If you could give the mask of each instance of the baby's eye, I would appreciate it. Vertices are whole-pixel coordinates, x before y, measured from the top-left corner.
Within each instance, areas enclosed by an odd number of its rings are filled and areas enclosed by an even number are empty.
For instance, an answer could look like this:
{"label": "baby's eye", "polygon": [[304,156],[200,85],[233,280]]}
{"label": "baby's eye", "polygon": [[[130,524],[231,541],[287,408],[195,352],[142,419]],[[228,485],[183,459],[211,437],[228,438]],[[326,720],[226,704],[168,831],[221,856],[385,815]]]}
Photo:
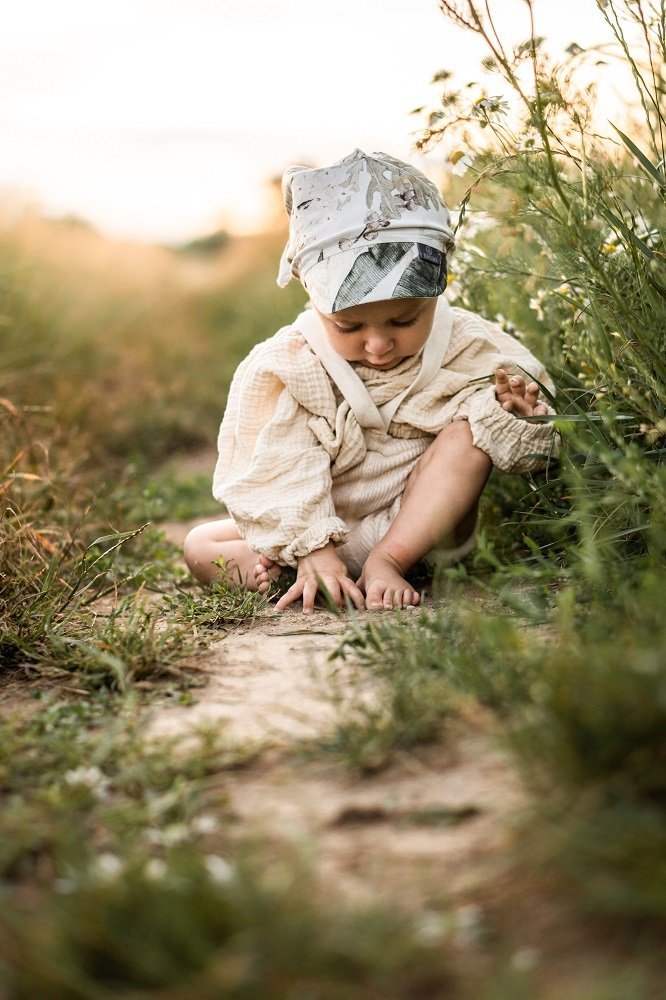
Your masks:
{"label": "baby's eye", "polygon": [[412,325],[416,322],[417,317],[415,316],[410,319],[402,321],[392,321],[392,325],[396,327],[408,327]]}
{"label": "baby's eye", "polygon": [[359,323],[356,325],[351,327],[345,328],[338,326],[337,325],[337,329],[339,333],[346,334],[356,332],[361,328]]}

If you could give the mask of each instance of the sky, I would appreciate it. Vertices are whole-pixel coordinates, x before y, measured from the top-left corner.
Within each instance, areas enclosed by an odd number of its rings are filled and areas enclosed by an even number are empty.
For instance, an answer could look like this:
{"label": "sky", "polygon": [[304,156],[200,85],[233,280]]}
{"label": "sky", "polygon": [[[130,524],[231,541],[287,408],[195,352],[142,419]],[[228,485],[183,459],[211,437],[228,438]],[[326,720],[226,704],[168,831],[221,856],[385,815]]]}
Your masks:
{"label": "sky", "polygon": [[[432,104],[437,93],[430,81],[435,72],[446,67],[462,82],[478,78],[483,48],[467,33],[452,27],[440,12],[437,0],[118,0],[103,4],[90,0],[22,0],[4,13],[0,44],[0,194],[37,203],[46,213],[80,215],[111,236],[176,243],[222,227],[241,233],[262,227],[270,198],[267,181],[293,162],[320,165],[339,159],[356,147],[391,152],[432,173],[447,154],[441,146],[426,158],[414,152],[414,139],[423,120],[408,113],[413,107]],[[537,32],[547,36],[554,54],[574,41],[585,47],[607,37],[594,0],[536,0]],[[510,41],[522,41],[529,33],[524,0],[490,0],[498,25]]]}

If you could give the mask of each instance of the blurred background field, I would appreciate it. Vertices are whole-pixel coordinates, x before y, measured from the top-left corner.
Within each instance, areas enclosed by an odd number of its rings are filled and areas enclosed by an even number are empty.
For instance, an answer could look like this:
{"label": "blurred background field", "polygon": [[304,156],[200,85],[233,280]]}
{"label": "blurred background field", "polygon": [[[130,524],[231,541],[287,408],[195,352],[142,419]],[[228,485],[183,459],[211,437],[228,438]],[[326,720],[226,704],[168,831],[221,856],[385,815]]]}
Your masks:
{"label": "blurred background field", "polygon": [[[178,551],[159,528],[161,522],[216,514],[209,492],[214,443],[232,372],[251,346],[291,320],[305,302],[302,289],[274,284],[286,228],[273,212],[264,232],[235,235],[223,230],[166,246],[108,237],[78,217],[52,217],[6,198],[0,213],[0,662],[7,707],[2,721],[0,875],[6,905],[0,927],[0,968],[11,997],[232,996],[552,998],[558,1000],[642,1000],[664,996],[663,935],[666,918],[666,673],[664,621],[666,509],[663,457],[666,428],[665,108],[666,10],[662,1],[587,3],[613,42],[602,54],[633,86],[617,130],[592,119],[589,74],[600,52],[575,48],[558,62],[526,22],[525,42],[499,44],[483,4],[441,4],[443,20],[473,35],[504,94],[439,73],[437,100],[419,113],[421,142],[446,158],[445,194],[460,227],[449,295],[521,335],[548,364],[557,382],[561,460],[533,479],[493,475],[484,499],[479,547],[461,566],[436,574],[433,605],[408,621],[390,616],[351,628],[338,653],[381,686],[381,700],[351,706],[328,741],[307,749],[360,781],[424,746],[445,745],[451,725],[477,727],[507,750],[531,802],[518,827],[510,869],[517,888],[498,883],[490,928],[471,919],[471,952],[459,947],[462,916],[352,910],[310,886],[302,858],[250,847],[236,857],[224,788],[229,772],[252,766],[256,750],[227,746],[222,734],[207,734],[187,753],[142,742],[140,708],[163,696],[185,703],[196,695],[198,655],[223,630],[261,615],[266,603],[228,586],[204,591],[186,579]],[[547,940],[515,950],[525,928],[507,918],[517,898],[553,901],[562,927],[582,928],[573,970],[555,968]]]}

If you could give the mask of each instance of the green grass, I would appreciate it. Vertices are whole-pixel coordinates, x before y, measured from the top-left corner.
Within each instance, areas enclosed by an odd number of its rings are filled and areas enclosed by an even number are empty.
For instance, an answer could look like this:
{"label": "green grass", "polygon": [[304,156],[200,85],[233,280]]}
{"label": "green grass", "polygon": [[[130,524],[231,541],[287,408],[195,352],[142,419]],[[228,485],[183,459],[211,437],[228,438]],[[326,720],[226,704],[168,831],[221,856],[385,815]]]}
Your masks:
{"label": "green grass", "polygon": [[663,767],[666,751],[666,678],[663,653],[666,637],[660,598],[664,575],[645,575],[639,589],[619,583],[614,610],[597,603],[581,612],[572,589],[560,591],[551,623],[545,631],[514,615],[488,611],[461,602],[409,618],[389,616],[348,633],[337,653],[377,680],[380,696],[366,704],[348,693],[334,740],[326,746],[342,754],[347,765],[366,771],[388,764],[398,751],[444,738],[447,726],[464,719],[471,706],[479,703],[493,711],[492,733],[511,753],[534,803],[534,823],[541,831],[543,856],[576,878],[587,907],[624,916],[663,920],[666,885],[662,851],[666,819],[666,787]]}
{"label": "green grass", "polygon": [[282,997],[289,995],[365,998],[396,990],[398,996],[434,995],[451,981],[450,959],[418,942],[412,918],[379,908],[348,908],[317,887],[301,856],[236,842],[227,805],[224,774],[252,762],[254,749],[226,745],[221,737],[203,733],[197,746],[178,747],[178,740],[145,742],[143,719],[130,702],[106,697],[76,702],[48,701],[27,720],[5,719],[1,722],[0,759],[0,871],[4,889],[0,939],[4,965],[3,979],[12,996],[97,997],[167,989],[194,992],[197,996]]}
{"label": "green grass", "polygon": [[176,618],[189,624],[204,632],[212,632],[253,620],[267,608],[271,596],[250,591],[243,587],[223,580],[212,582],[209,587],[177,591],[174,595],[167,595],[164,599],[164,606],[168,614],[175,614]]}

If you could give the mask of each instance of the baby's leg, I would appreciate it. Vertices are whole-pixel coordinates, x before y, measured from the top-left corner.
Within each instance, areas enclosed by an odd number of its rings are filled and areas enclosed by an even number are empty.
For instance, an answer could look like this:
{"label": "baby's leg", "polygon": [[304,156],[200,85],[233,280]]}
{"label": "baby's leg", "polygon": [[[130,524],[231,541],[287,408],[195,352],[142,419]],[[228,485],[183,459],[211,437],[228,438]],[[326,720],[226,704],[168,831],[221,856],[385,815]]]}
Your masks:
{"label": "baby's leg", "polygon": [[490,458],[473,444],[468,421],[459,420],[446,426],[419,460],[409,478],[399,512],[388,531],[367,557],[359,583],[366,595],[366,606],[370,611],[418,604],[419,596],[403,577],[409,568],[431,550],[440,546],[452,548],[464,542],[474,530],[479,499],[492,466]]}
{"label": "baby's leg", "polygon": [[[222,519],[198,525],[189,532],[184,542],[184,555],[188,566],[197,579],[204,583],[208,583],[215,579],[225,578],[253,590],[264,592],[268,589],[271,581],[279,576],[279,568],[264,556],[257,555],[241,537],[233,519]],[[224,563],[224,569],[215,563],[221,558]]]}

